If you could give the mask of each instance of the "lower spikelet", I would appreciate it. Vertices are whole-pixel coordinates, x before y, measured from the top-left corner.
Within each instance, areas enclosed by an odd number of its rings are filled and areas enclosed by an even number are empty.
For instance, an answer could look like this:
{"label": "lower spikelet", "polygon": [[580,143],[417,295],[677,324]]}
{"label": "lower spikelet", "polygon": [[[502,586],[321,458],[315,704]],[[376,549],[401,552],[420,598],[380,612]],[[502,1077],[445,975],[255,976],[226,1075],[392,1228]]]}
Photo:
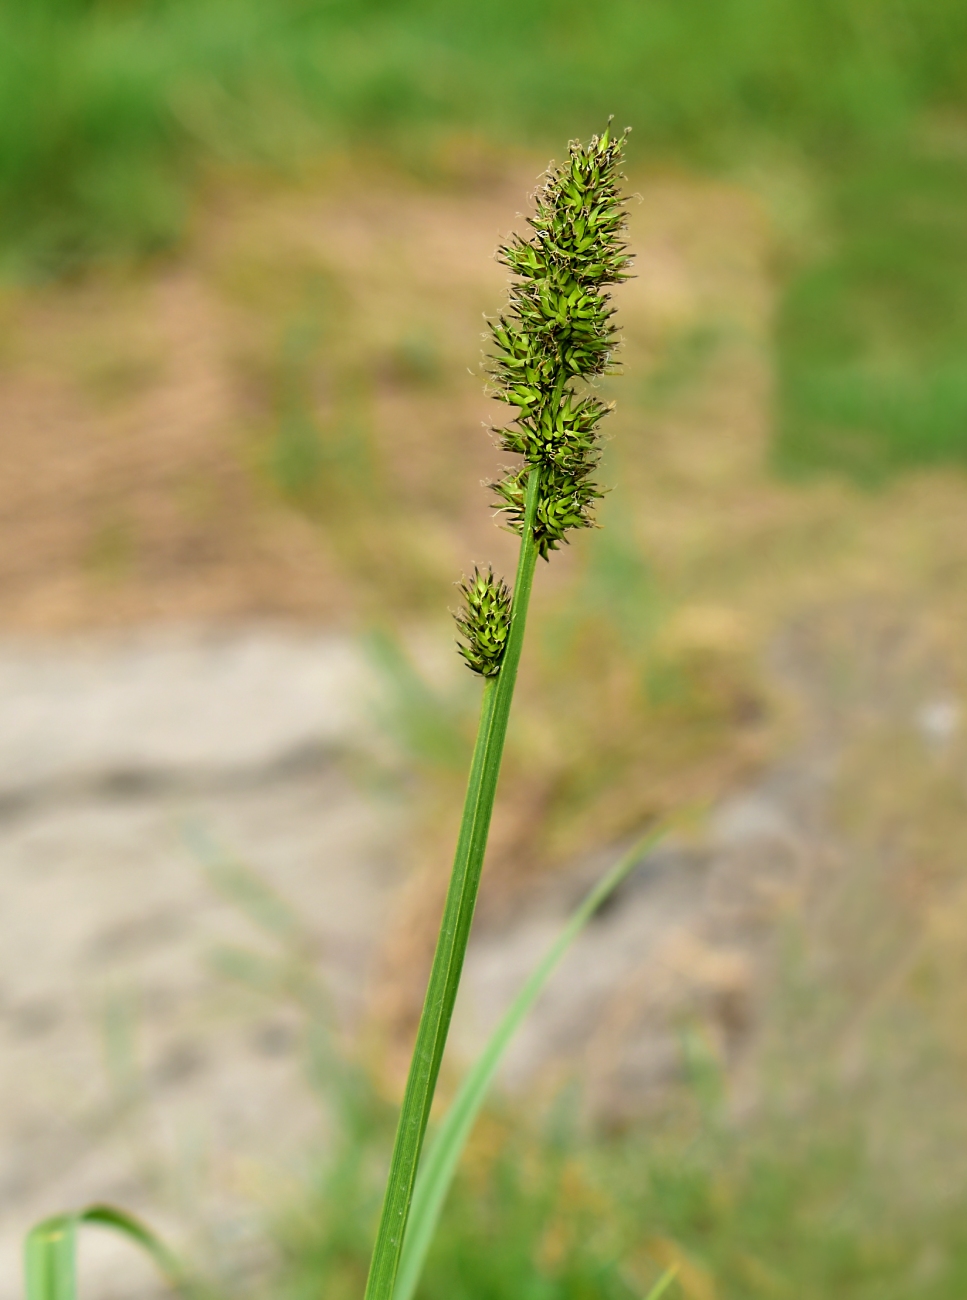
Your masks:
{"label": "lower spikelet", "polygon": [[472,671],[484,677],[494,676],[499,670],[503,656],[510,624],[511,595],[506,583],[496,577],[489,566],[485,572],[476,567],[472,576],[461,583],[460,588],[464,600],[463,607],[454,615],[461,638],[458,642],[459,652]]}

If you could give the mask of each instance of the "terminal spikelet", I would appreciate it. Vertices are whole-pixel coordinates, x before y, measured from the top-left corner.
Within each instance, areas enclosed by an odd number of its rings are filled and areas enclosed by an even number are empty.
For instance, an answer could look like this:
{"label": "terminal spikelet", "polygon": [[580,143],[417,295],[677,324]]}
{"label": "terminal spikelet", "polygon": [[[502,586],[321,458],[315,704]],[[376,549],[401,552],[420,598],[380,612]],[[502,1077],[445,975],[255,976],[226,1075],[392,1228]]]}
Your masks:
{"label": "terminal spikelet", "polygon": [[528,470],[539,465],[542,475],[535,536],[540,555],[546,559],[572,529],[594,526],[594,505],[602,494],[593,477],[600,457],[598,425],[610,407],[593,394],[575,387],[610,371],[617,333],[607,287],[626,279],[630,260],[623,237],[626,218],[618,186],[625,134],[613,137],[610,127],[586,145],[572,141],[567,162],[551,169],[539,194],[530,237],[514,236],[497,255],[515,277],[506,311],[489,325],[494,346],[490,367],[496,397],[518,410],[510,425],[496,430],[502,449],[523,458],[524,464],[494,486],[500,510],[506,512],[512,530],[521,532]]}
{"label": "terminal spikelet", "polygon": [[499,670],[503,656],[510,624],[511,596],[506,583],[495,577],[491,567],[485,571],[475,568],[472,576],[459,584],[464,600],[463,606],[454,616],[462,639],[458,644],[459,652],[472,671],[484,677],[494,676]]}

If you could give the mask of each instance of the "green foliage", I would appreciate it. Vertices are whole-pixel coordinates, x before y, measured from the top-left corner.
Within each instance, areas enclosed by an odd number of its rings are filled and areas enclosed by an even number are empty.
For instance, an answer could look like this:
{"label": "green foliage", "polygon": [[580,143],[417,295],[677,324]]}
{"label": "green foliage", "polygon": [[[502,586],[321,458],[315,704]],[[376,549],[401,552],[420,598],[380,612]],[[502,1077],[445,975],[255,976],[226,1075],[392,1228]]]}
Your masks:
{"label": "green foliage", "polygon": [[[505,1134],[493,1116],[486,1116],[487,1135],[492,1141],[497,1127],[498,1156],[483,1163],[475,1150],[458,1176],[417,1295],[423,1300],[501,1300],[508,1295],[544,1300],[638,1300],[646,1293],[624,1282],[609,1236],[592,1204],[563,1205],[557,1181],[565,1164],[559,1145],[528,1142],[518,1130]],[[335,1300],[356,1300],[365,1259],[356,1218],[347,1218],[343,1207],[363,1208],[372,1195],[372,1151],[375,1134],[364,1129],[357,1133],[356,1161],[341,1158],[326,1166],[305,1202],[290,1209],[278,1224],[284,1259],[282,1275],[271,1293],[287,1300],[305,1300],[323,1294]],[[549,1265],[541,1253],[546,1241],[564,1230],[566,1250]]]}
{"label": "green foliage", "polygon": [[[874,1119],[882,1098],[843,1085],[819,1062],[824,1053],[785,1050],[786,1073],[769,1066],[763,1098],[740,1122],[730,1116],[726,1077],[701,1028],[687,1025],[680,1040],[683,1085],[644,1129],[606,1138],[581,1131],[567,1095],[537,1119],[530,1103],[525,1117],[504,1102],[477,1116],[477,1107],[504,1041],[554,962],[553,948],[521,993],[447,1111],[425,1160],[425,1174],[452,1173],[452,1141],[477,1121],[456,1171],[418,1290],[420,1300],[496,1300],[508,1294],[549,1300],[640,1300],[677,1266],[676,1294],[691,1300],[765,1300],[789,1294],[807,1300],[958,1300],[967,1284],[967,1193],[962,1164],[951,1152],[938,1196],[900,1174],[930,1141],[935,1117],[925,1118],[923,1094],[905,1091],[906,1102],[889,1101],[886,1129]],[[356,1300],[362,1287],[391,1113],[374,1092],[371,1081],[335,1054],[323,1051],[313,1074],[337,1118],[305,1199],[275,1208],[283,1271],[265,1289],[276,1300],[306,1300],[322,1294],[335,1300]],[[281,956],[259,954],[263,962],[288,972],[299,957],[298,921],[264,886],[206,849],[211,875],[251,917]],[[306,999],[301,979],[260,980],[265,996],[293,996],[328,1040],[330,1020],[319,995]],[[766,1020],[787,1020],[798,1049],[806,1007],[781,976]],[[626,861],[598,886],[598,894],[613,886]],[[582,917],[579,912],[555,945],[558,952]],[[813,971],[808,976],[808,999],[820,997]],[[908,1033],[899,1050],[912,1051]]]}
{"label": "green foliage", "polygon": [[[328,1154],[308,1206],[288,1207],[275,1225],[287,1264],[287,1291],[299,1296],[315,1294],[320,1280],[328,1297],[357,1296],[363,1284],[368,1224],[374,1215],[379,1162],[372,1157],[385,1146],[391,1109],[376,1095],[372,1079],[334,1049],[332,1011],[309,954],[311,947],[294,910],[247,866],[227,856],[195,826],[190,826],[190,841],[212,883],[254,923],[269,947],[217,949],[215,955],[220,972],[265,997],[295,1005],[304,1019],[313,1081],[334,1119]],[[642,837],[609,869],[579,905],[520,990],[467,1075],[441,1121],[421,1168],[394,1300],[411,1300],[457,1169],[508,1046],[575,938],[663,836],[659,829]],[[528,1253],[540,1249],[541,1218],[532,1206],[522,1214],[522,1224],[536,1229]],[[672,1281],[668,1272],[658,1280],[663,1289]],[[602,1270],[600,1259],[592,1270],[595,1276]]]}
{"label": "green foliage", "polygon": [[962,157],[904,148],[892,157],[864,164],[832,188],[830,222],[837,237],[828,253],[793,276],[783,300],[777,327],[781,417],[776,452],[780,466],[794,472],[834,467],[866,481],[911,464],[967,460],[967,222],[967,164]]}
{"label": "green foliage", "polygon": [[[519,1135],[506,1142],[484,1189],[476,1182],[469,1195],[460,1176],[444,1242],[434,1247],[434,1273],[429,1294],[439,1294],[440,1259],[451,1260],[456,1248],[460,1281],[452,1295],[503,1295],[604,1296],[630,1300],[639,1293],[629,1287],[596,1200],[584,1197],[572,1208],[562,1194],[574,1179],[574,1144],[567,1125],[556,1119],[545,1135],[536,1174],[521,1176]],[[283,1257],[281,1292],[294,1298],[324,1293],[337,1300],[357,1295],[363,1281],[367,1237],[364,1229],[374,1210],[379,1163],[372,1158],[384,1146],[388,1108],[377,1099],[367,1078],[349,1070],[347,1063],[329,1059],[329,1073],[318,1076],[319,1087],[334,1106],[337,1120],[329,1152],[305,1203],[284,1208],[275,1223]],[[446,1111],[422,1165],[394,1300],[408,1300],[414,1293],[445,1202],[493,1080],[511,1040],[577,935],[660,839],[661,831],[644,836],[620,858],[583,900],[514,999]],[[646,1300],[655,1300],[673,1283],[675,1266],[657,1274]],[[261,926],[275,943],[282,942],[281,966],[290,966],[286,936],[268,919]],[[484,1226],[499,1228],[500,1250],[473,1223],[472,1203],[481,1213]],[[566,1260],[552,1240],[562,1228],[562,1212],[566,1222]],[[315,1018],[321,998],[302,1005]],[[561,1285],[548,1289],[549,1271]],[[554,1255],[550,1270],[544,1255]],[[454,1215],[462,1227],[453,1232]]]}
{"label": "green foliage", "polygon": [[635,124],[641,147],[707,158],[735,157],[776,138],[813,156],[854,154],[899,138],[923,109],[964,104],[967,16],[958,0],[842,0],[699,0],[686,8],[674,0],[612,0],[605,23],[594,9],[558,0],[496,0],[484,7],[455,0],[129,0],[125,3],[4,0],[0,8],[0,205],[3,243],[36,266],[54,269],[97,258],[161,248],[178,235],[200,164],[210,160],[287,167],[335,144],[357,149],[360,136],[430,166],[436,137],[452,128],[541,143],[573,125],[588,126],[612,111]]}
{"label": "green foliage", "polygon": [[501,1300],[508,1295],[527,1300],[637,1300],[645,1294],[625,1276],[608,1225],[602,1224],[598,1204],[574,1164],[575,1144],[569,1135],[543,1134],[543,1142],[528,1142],[526,1133],[516,1133],[480,1169],[467,1171],[443,1222],[439,1240],[431,1256],[421,1297],[460,1300]]}
{"label": "green foliage", "polygon": [[476,567],[473,576],[462,583],[460,589],[465,603],[454,617],[463,640],[458,645],[460,654],[473,672],[484,677],[492,677],[498,672],[505,648],[510,624],[510,591],[506,584],[495,577],[491,567],[485,573]]}
{"label": "green foliage", "polygon": [[479,1057],[463,1081],[425,1155],[418,1177],[393,1300],[412,1300],[446,1198],[461,1157],[508,1045],[575,937],[661,837],[653,832],[636,843],[597,884],[583,901],[508,1008]]}
{"label": "green foliage", "polygon": [[[277,354],[268,365],[269,394],[274,416],[274,429],[265,465],[276,488],[290,502],[314,518],[339,516],[345,530],[345,518],[377,506],[386,510],[381,495],[382,484],[365,420],[368,393],[365,376],[359,373],[358,358],[341,368],[332,363],[347,310],[335,284],[318,272],[308,275],[302,308],[285,324]],[[327,418],[319,419],[314,390],[322,376],[329,382],[332,409]]]}
{"label": "green foliage", "polygon": [[[950,318],[925,350],[919,335],[920,307],[889,287],[906,285],[934,314],[967,284],[962,249],[941,253],[962,225],[963,120],[967,105],[967,6],[945,0],[611,0],[607,18],[570,0],[493,0],[484,7],[461,0],[40,0],[0,0],[0,262],[15,273],[58,274],[108,259],[148,255],[172,246],[183,232],[193,196],[209,168],[258,168],[289,173],[331,151],[383,153],[430,179],[447,175],[445,140],[452,135],[534,146],[614,113],[635,124],[636,159],[663,156],[718,168],[803,170],[815,195],[826,251],[816,260],[795,248],[785,270],[792,284],[779,313],[779,465],[792,471],[831,467],[870,479],[894,467],[964,457],[964,330]],[[301,494],[326,470],[318,432],[304,418],[284,415],[272,470],[286,494]],[[829,343],[844,328],[858,331],[859,344],[846,356],[823,357],[823,327]],[[897,343],[891,359],[881,352],[883,322]],[[865,189],[867,215],[853,211],[850,197]]]}
{"label": "green foliage", "polygon": [[[627,1190],[626,1212],[667,1248],[670,1244],[699,1270],[720,1300],[766,1300],[773,1296],[795,1295],[803,1300],[897,1300],[913,1294],[926,1300],[953,1300],[962,1293],[967,1273],[964,1189],[952,1190],[947,1203],[929,1210],[912,1206],[901,1189],[878,1177],[863,1134],[861,1106],[841,1111],[827,1103],[825,1108],[788,1118],[760,1116],[751,1126],[714,1136],[704,1132],[660,1145],[641,1136],[604,1157],[613,1179]],[[624,1179],[612,1161],[624,1167]]]}
{"label": "green foliage", "polygon": [[108,1228],[126,1237],[149,1255],[169,1282],[188,1298],[198,1296],[197,1288],[192,1285],[183,1266],[167,1247],[141,1222],[125,1212],[106,1205],[94,1205],[76,1213],[58,1215],[40,1222],[29,1233],[25,1242],[25,1300],[77,1300],[76,1261],[77,1228],[85,1224]]}
{"label": "green foliage", "polygon": [[603,287],[626,279],[629,259],[622,236],[625,224],[624,203],[618,192],[619,168],[626,136],[613,137],[609,129],[585,146],[572,141],[568,163],[549,172],[547,182],[538,194],[536,215],[528,220],[534,232],[528,240],[518,235],[499,250],[499,258],[515,277],[507,311],[489,326],[495,350],[491,365],[497,398],[518,410],[512,425],[497,430],[502,449],[524,459],[524,467],[510,472],[494,489],[514,531],[522,530],[528,476],[535,467],[542,475],[535,536],[542,559],[561,544],[569,530],[594,526],[593,504],[603,495],[592,478],[600,457],[598,425],[609,409],[596,395],[578,394],[571,385],[603,374],[610,369],[616,334],[610,300]]}
{"label": "green foliage", "polygon": [[[839,1106],[831,1098],[782,1118],[760,1113],[736,1128],[712,1130],[676,1111],[649,1132],[623,1132],[618,1140],[580,1137],[574,1124],[526,1121],[505,1108],[486,1111],[455,1180],[417,1294],[421,1300],[502,1300],[509,1295],[537,1300],[642,1300],[671,1259],[679,1266],[678,1281],[666,1295],[723,1300],[908,1300],[959,1300],[967,1286],[967,1191],[952,1183],[941,1205],[918,1207],[906,1188],[879,1174],[863,1132],[862,1105]],[[276,1294],[294,1300],[321,1294],[348,1300],[361,1267],[359,1233],[343,1220],[342,1204],[364,1205],[372,1168],[358,1150],[351,1182],[344,1166],[321,1173],[309,1202],[284,1220],[285,1272]],[[362,1129],[357,1136],[363,1152],[371,1150],[375,1135]]]}

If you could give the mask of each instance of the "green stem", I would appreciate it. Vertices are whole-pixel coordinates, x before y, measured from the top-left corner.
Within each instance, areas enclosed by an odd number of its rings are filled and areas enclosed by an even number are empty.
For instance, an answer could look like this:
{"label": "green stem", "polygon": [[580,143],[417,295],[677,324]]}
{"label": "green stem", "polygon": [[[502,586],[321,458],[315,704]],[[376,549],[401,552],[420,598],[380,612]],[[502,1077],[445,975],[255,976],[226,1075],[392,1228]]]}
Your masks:
{"label": "green stem", "polygon": [[399,1118],[382,1210],[364,1300],[392,1300],[418,1165],[462,969],[479,886],[509,716],[523,642],[526,618],[537,557],[534,529],[541,471],[535,467],[529,474],[522,536],[507,644],[499,673],[485,683],[481,712],[461,826],[445,906]]}

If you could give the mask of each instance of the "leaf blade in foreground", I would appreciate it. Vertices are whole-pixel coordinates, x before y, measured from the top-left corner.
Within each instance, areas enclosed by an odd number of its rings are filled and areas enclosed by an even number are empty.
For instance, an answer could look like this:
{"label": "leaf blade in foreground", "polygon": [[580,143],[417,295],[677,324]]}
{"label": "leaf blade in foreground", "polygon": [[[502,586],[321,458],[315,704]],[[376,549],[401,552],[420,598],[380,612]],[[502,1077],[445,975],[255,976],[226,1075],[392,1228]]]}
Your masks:
{"label": "leaf blade in foreground", "polygon": [[[467,1140],[508,1045],[573,940],[612,893],[660,840],[665,830],[658,829],[639,839],[586,896],[508,1008],[478,1059],[465,1078],[423,1158],[417,1179],[392,1300],[412,1300],[448,1191]],[[653,1289],[651,1300],[662,1293]]]}
{"label": "leaf blade in foreground", "polygon": [[189,1282],[187,1271],[171,1250],[142,1222],[124,1211],[106,1204],[94,1204],[77,1213],[56,1215],[42,1221],[29,1231],[25,1240],[25,1300],[77,1300],[76,1258],[77,1227],[85,1223],[94,1224],[114,1230],[141,1247],[151,1258],[168,1281],[186,1297],[198,1297],[198,1289]]}

